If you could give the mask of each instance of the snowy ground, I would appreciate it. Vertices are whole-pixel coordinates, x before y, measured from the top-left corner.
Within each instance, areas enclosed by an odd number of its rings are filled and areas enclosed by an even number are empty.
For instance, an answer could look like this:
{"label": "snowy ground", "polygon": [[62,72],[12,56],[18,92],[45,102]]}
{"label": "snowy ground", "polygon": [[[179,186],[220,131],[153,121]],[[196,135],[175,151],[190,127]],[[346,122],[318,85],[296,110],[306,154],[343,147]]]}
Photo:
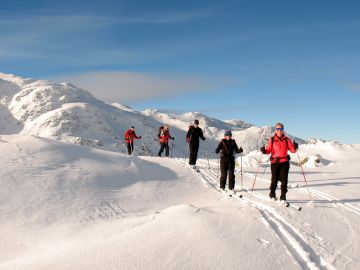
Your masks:
{"label": "snowy ground", "polygon": [[[302,207],[301,211],[276,204],[267,200],[270,171],[264,162],[260,167],[253,195],[245,192],[243,199],[226,195],[217,191],[217,160],[210,160],[210,170],[207,160],[199,160],[200,174],[187,166],[185,159],[177,159],[150,157],[131,157],[118,153],[104,151],[33,136],[17,135],[0,136],[1,157],[0,222],[0,269],[196,269],[360,269],[360,183],[360,145],[340,145],[333,143],[321,143],[302,145],[299,152],[301,158],[311,155],[320,156],[321,162],[316,166],[304,168],[309,186],[312,202],[305,186],[300,167],[291,166],[289,200],[292,205]],[[251,187],[257,167],[244,167],[243,184],[246,189]],[[237,172],[237,187],[241,187],[241,175]],[[249,166],[251,157],[244,157],[243,164]],[[298,160],[295,154],[293,161]]]}

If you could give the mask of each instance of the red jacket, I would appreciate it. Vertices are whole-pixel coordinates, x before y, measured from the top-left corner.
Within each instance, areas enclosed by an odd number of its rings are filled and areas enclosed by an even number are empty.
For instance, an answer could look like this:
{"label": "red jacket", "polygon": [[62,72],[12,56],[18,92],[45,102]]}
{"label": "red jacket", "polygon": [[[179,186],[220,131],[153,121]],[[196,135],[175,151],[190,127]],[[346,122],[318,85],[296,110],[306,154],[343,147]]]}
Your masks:
{"label": "red jacket", "polygon": [[130,129],[126,131],[124,135],[124,137],[127,143],[133,143],[134,139],[139,139],[141,138],[137,136],[135,132],[136,131],[133,131]]}
{"label": "red jacket", "polygon": [[288,151],[292,152],[290,153],[295,153],[296,151],[292,141],[285,135],[284,135],[280,138],[276,135],[275,135],[269,139],[266,148],[266,154],[271,154],[271,163],[278,163],[285,162],[289,161],[288,155]]}
{"label": "red jacket", "polygon": [[169,130],[165,130],[163,129],[160,133],[160,138],[159,136],[160,140],[159,139],[160,143],[168,143],[169,139],[173,139],[173,136],[172,138],[169,132]]}

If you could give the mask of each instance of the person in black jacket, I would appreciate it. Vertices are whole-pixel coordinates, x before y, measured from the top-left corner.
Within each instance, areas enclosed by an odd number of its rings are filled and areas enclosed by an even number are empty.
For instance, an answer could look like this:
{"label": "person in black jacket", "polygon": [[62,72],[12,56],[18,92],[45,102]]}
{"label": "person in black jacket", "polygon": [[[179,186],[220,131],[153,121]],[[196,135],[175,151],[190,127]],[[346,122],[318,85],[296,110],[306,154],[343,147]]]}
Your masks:
{"label": "person in black jacket", "polygon": [[228,186],[229,190],[233,190],[235,185],[235,177],[234,173],[235,167],[235,153],[242,153],[243,149],[238,147],[236,143],[232,138],[232,134],[231,131],[226,131],[224,135],[225,138],[221,140],[215,152],[220,154],[220,167],[221,171],[220,184],[220,188],[224,190],[226,183],[227,175],[229,172],[229,179]]}
{"label": "person in black jacket", "polygon": [[190,153],[189,162],[190,165],[195,166],[196,164],[197,156],[199,148],[199,137],[200,139],[205,140],[202,129],[198,126],[199,124],[199,120],[195,120],[193,125],[190,126],[186,136],[186,140],[189,145],[189,149]]}

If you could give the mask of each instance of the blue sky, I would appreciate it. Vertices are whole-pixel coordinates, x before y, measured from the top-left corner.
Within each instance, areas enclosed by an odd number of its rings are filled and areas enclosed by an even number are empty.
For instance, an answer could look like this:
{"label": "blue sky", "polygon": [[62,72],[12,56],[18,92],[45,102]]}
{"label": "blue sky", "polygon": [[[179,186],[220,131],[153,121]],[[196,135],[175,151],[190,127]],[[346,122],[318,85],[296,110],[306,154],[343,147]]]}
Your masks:
{"label": "blue sky", "polygon": [[272,125],[281,120],[288,132],[302,138],[318,137],[339,140],[345,143],[360,143],[360,105],[360,1],[267,1],[108,1],[70,1],[2,0],[0,12],[0,72],[15,74],[21,76],[60,81],[69,81],[93,92],[95,96],[106,101],[127,104],[137,109],[154,108],[162,110],[174,110],[179,112],[198,111],[220,119],[241,119],[259,126]]}

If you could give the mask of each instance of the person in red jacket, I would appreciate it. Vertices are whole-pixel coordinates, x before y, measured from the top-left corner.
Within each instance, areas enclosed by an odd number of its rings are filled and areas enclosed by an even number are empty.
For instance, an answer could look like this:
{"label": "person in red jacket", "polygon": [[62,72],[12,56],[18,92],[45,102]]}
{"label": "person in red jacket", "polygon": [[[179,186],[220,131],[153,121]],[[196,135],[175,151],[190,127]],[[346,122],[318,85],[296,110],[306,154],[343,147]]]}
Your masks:
{"label": "person in red jacket", "polygon": [[143,137],[139,136],[139,137],[136,135],[134,126],[133,125],[130,129],[125,132],[124,137],[127,144],[128,154],[131,155],[133,151],[134,148],[133,143],[134,139],[140,139]]}
{"label": "person in red jacket", "polygon": [[271,164],[271,171],[272,175],[270,189],[269,197],[276,200],[276,190],[278,181],[282,182],[281,183],[281,191],[280,200],[286,200],[287,187],[288,183],[288,174],[290,165],[288,151],[295,153],[299,145],[295,142],[293,143],[284,133],[284,125],[281,123],[277,123],[275,126],[275,134],[268,140],[266,149],[264,145],[260,150],[263,154],[271,154],[270,158]]}
{"label": "person in red jacket", "polygon": [[158,136],[160,144],[160,149],[158,153],[158,156],[161,157],[162,152],[163,152],[165,148],[166,150],[165,154],[167,158],[169,155],[169,147],[168,143],[169,139],[175,140],[173,139],[175,138],[171,136],[169,131],[169,127],[166,125],[165,124],[162,128],[161,126],[159,132]]}

